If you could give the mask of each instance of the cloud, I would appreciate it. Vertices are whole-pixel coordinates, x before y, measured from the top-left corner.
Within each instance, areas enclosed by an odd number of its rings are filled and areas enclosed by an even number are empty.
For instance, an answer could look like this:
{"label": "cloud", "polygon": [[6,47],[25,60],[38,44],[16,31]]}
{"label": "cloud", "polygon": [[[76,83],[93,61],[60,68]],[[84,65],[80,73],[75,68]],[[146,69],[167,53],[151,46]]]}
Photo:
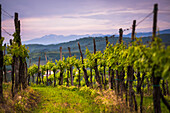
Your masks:
{"label": "cloud", "polygon": [[[21,34],[24,40],[40,37],[44,35],[53,34],[65,35],[74,34],[91,34],[96,33],[111,34],[118,31],[119,28],[127,28],[131,27],[133,20],[137,20],[137,23],[145,17],[149,13],[153,10],[153,4],[158,2],[159,6],[158,21],[158,26],[162,29],[169,28],[170,20],[170,15],[164,10],[170,10],[169,6],[170,2],[169,0],[114,0],[42,0],[12,0],[1,0],[0,2],[5,10],[11,14],[15,12],[19,12],[19,18],[21,21]],[[15,32],[14,31],[14,25],[13,20],[9,19],[10,18],[3,17],[2,27],[11,33]],[[141,31],[148,30],[152,31],[152,16],[151,16],[138,26],[137,30]],[[3,36],[9,37],[4,31],[3,32]]]}

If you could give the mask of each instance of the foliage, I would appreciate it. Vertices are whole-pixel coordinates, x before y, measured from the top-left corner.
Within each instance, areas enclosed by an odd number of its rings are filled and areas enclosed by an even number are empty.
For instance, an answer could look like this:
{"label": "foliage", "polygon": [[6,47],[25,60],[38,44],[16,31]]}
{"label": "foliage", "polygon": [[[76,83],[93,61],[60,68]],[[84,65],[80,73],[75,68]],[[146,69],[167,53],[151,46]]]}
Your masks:
{"label": "foliage", "polygon": [[13,61],[12,56],[10,54],[6,54],[4,57],[4,59],[3,60],[5,61],[3,61],[4,65],[11,65]]}
{"label": "foliage", "polygon": [[41,73],[43,76],[45,73],[46,69],[46,65],[40,65]]}
{"label": "foliage", "polygon": [[74,66],[79,70],[82,66],[81,60],[79,59],[75,59]]}
{"label": "foliage", "polygon": [[46,65],[45,64],[46,68],[46,71],[48,69],[49,70],[53,69],[51,68],[56,64],[51,61],[48,61]]}
{"label": "foliage", "polygon": [[26,46],[24,45],[17,46],[19,45],[15,42],[13,42],[12,45],[8,46],[7,50],[9,54],[11,54],[13,56],[20,57],[18,56],[22,57],[22,60],[25,61],[25,58],[29,58],[29,53],[28,55],[29,51],[28,48],[24,47]]}
{"label": "foliage", "polygon": [[65,57],[63,57],[63,60],[58,60],[60,61],[55,60],[55,61],[57,65],[57,69],[60,69],[61,73],[62,71],[63,73],[66,66],[65,61]]}
{"label": "foliage", "polygon": [[28,68],[28,75],[29,73],[32,77],[35,73],[38,73],[38,66],[35,64],[34,64]]}
{"label": "foliage", "polygon": [[2,51],[4,48],[4,46],[2,46],[4,39],[4,37],[1,37],[0,42],[0,50]]}

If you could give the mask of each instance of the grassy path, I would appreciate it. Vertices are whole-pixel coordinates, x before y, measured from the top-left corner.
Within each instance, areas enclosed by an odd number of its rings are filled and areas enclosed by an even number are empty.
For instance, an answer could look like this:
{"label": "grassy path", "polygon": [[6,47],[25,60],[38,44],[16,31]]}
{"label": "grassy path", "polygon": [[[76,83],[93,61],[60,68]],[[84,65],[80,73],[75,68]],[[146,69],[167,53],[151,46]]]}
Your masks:
{"label": "grassy path", "polygon": [[32,87],[35,91],[39,92],[41,96],[41,100],[40,104],[39,104],[37,109],[34,111],[32,112],[39,113],[81,113],[79,112],[88,113],[99,113],[100,111],[98,105],[95,104],[93,98],[88,96],[87,94],[83,94],[77,91],[78,90],[72,91],[64,88],[60,88],[56,87],[57,88],[51,87]]}

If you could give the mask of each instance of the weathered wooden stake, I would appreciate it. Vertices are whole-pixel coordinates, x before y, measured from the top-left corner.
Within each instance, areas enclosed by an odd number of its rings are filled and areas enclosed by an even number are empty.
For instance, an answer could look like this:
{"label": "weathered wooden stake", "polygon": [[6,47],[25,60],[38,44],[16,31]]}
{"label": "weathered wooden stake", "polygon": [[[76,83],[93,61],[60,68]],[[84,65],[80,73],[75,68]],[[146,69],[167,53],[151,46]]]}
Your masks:
{"label": "weathered wooden stake", "polygon": [[47,62],[47,58],[46,53],[44,53],[45,54],[46,64]]}
{"label": "weathered wooden stake", "polygon": [[[6,69],[6,65],[3,66],[4,74],[4,81],[7,82],[7,78]],[[6,53],[6,42],[4,45],[4,57]]]}
{"label": "weathered wooden stake", "polygon": [[[0,103],[3,103],[3,89],[2,85],[3,81],[3,57],[2,44],[0,44]],[[2,37],[1,34],[1,3],[0,5],[0,41]]]}
{"label": "weathered wooden stake", "polygon": [[[30,74],[28,74],[28,87],[30,84]],[[31,58],[29,61],[29,68],[31,65]]]}
{"label": "weathered wooden stake", "polygon": [[62,60],[62,47],[60,47],[60,60]]}
{"label": "weathered wooden stake", "polygon": [[[40,63],[41,57],[39,55],[38,67],[38,71],[36,84],[40,84],[41,82],[40,76],[40,72],[39,67],[40,69]],[[40,82],[38,82],[38,79],[40,79]]]}
{"label": "weathered wooden stake", "polygon": [[81,57],[83,66],[84,76],[84,77],[87,87],[89,87],[89,83],[88,79],[87,70],[85,68],[83,61],[83,56],[79,42],[78,41],[78,45]]}
{"label": "weathered wooden stake", "polygon": [[83,55],[81,49],[79,42],[78,41],[78,45],[80,53],[82,60],[82,64],[84,64],[83,61]]}
{"label": "weathered wooden stake", "polygon": [[119,30],[119,42],[121,45],[123,37],[123,31],[121,27]]}
{"label": "weathered wooden stake", "polygon": [[134,41],[135,33],[136,24],[136,20],[133,20],[132,31],[132,33],[131,40]]}
{"label": "weathered wooden stake", "polygon": [[[152,70],[152,74],[153,86],[153,98],[154,112],[157,113],[161,113],[161,104],[160,106],[161,99],[160,101],[161,97],[161,90],[159,84],[160,86],[160,83],[161,77],[155,77],[154,71],[155,71],[156,66],[154,65]],[[156,38],[157,23],[157,16],[158,8],[158,4],[154,4],[154,8],[153,13],[154,13],[153,18],[153,32],[152,41],[154,41],[155,36]]]}
{"label": "weathered wooden stake", "polygon": [[[104,86],[106,91],[107,82],[106,77],[106,72],[105,74],[106,70],[105,72],[106,66],[104,66],[104,75],[105,81]],[[108,41],[108,37],[107,36],[105,37],[106,41],[106,46],[107,48]],[[109,67],[109,71],[110,73],[110,69]],[[109,88],[110,88],[110,87],[109,86]]]}
{"label": "weathered wooden stake", "polygon": [[[13,61],[11,67],[12,69],[11,74],[12,86],[11,88],[12,98],[14,98],[14,68],[15,56],[13,56]],[[12,45],[12,39],[10,39],[10,45]]]}
{"label": "weathered wooden stake", "polygon": [[105,37],[106,41],[106,47],[108,43],[108,37],[107,36]]}
{"label": "weathered wooden stake", "polygon": [[152,40],[153,42],[155,37],[156,37],[157,23],[157,18],[158,8],[158,4],[154,4],[154,8],[153,13],[154,13],[153,18],[153,33]]}
{"label": "weathered wooden stake", "polygon": [[[20,58],[15,56],[14,55],[15,60],[14,65],[15,70],[14,68],[15,78],[14,77],[15,82],[14,93],[17,93],[18,92],[18,88],[21,89],[20,82],[21,82],[20,73]],[[20,31],[18,17],[18,13],[15,13],[14,16],[15,16],[14,21],[15,27],[15,31],[16,35],[15,33],[16,36],[14,38],[14,43],[15,41],[18,45],[19,47],[20,45],[20,34],[18,33],[20,33],[19,29]]]}
{"label": "weathered wooden stake", "polygon": [[16,36],[14,40],[20,47],[21,42],[20,44],[20,42],[21,38],[20,40],[20,21],[18,19],[18,13],[15,12],[15,16],[14,20],[15,28]]}
{"label": "weathered wooden stake", "polygon": [[[60,69],[60,71],[59,84],[59,85],[63,85],[63,73]],[[62,62],[62,47],[60,47],[60,59]]]}
{"label": "weathered wooden stake", "polygon": [[[95,64],[94,68],[96,76],[96,80],[98,84],[98,86],[101,90],[102,88],[101,79],[100,78],[97,64],[97,59],[95,59]],[[94,49],[94,54],[96,54],[96,46],[95,39],[93,37]]]}
{"label": "weathered wooden stake", "polygon": [[[70,68],[71,81],[71,83],[72,87],[73,85],[73,76],[72,69],[72,65]],[[68,47],[69,53],[69,57],[71,57],[71,51],[70,47]]]}

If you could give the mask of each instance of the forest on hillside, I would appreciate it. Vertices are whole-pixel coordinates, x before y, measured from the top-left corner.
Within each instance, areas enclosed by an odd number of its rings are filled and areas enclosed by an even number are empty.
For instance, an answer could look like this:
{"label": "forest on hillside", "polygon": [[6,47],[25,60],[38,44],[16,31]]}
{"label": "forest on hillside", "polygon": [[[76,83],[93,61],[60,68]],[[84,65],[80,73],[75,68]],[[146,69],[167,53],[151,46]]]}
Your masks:
{"label": "forest on hillside", "polygon": [[[38,59],[40,55],[41,57],[41,64],[44,64],[46,62],[45,59],[45,52],[47,56],[48,61],[49,60],[50,60],[54,61],[60,59],[60,47],[62,47],[63,55],[63,56],[67,58],[69,55],[68,47],[70,47],[72,55],[72,56],[76,56],[76,58],[80,58],[79,50],[78,47],[77,43],[79,42],[81,45],[82,51],[85,56],[85,51],[87,47],[90,51],[91,52],[93,52],[93,38],[96,40],[96,47],[97,51],[103,51],[105,49],[106,45],[105,41],[105,37],[87,37],[88,38],[83,38],[72,41],[59,44],[46,45],[34,44],[26,45],[28,48],[30,52],[29,54],[31,59],[32,63],[38,63]],[[166,46],[170,45],[170,37],[169,39],[170,34],[162,34],[157,36],[162,39],[162,41],[165,45]],[[115,45],[118,41],[119,38],[117,37],[108,37],[108,40],[110,43]],[[151,41],[151,37],[141,37],[144,44],[149,43],[147,42]],[[127,37],[123,37],[123,41],[126,45],[127,44],[131,41],[131,39]],[[138,38],[140,38],[139,36]],[[28,61],[27,62],[28,64]]]}

